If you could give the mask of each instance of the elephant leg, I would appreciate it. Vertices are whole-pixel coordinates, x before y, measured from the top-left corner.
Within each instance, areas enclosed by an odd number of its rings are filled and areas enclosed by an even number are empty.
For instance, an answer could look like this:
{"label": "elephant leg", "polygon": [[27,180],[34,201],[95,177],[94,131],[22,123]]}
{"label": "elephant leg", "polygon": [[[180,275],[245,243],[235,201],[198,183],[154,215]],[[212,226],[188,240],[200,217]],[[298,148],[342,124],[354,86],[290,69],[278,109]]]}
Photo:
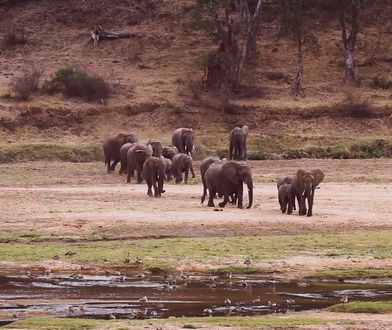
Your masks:
{"label": "elephant leg", "polygon": [[243,185],[241,181],[239,188],[238,186],[237,195],[237,202],[238,200],[237,207],[241,209],[245,208],[243,206]]}
{"label": "elephant leg", "polygon": [[137,184],[141,184],[142,182],[142,166],[139,165],[139,163],[136,170],[137,174]]}
{"label": "elephant leg", "polygon": [[283,199],[281,207],[282,213],[286,213],[287,208],[288,204],[288,199],[285,195],[285,197],[283,197]]}
{"label": "elephant leg", "polygon": [[233,158],[233,144],[234,143],[230,142],[229,147],[229,160],[232,160]]}
{"label": "elephant leg", "polygon": [[225,207],[226,205],[229,201],[229,195],[226,191],[224,194],[224,199],[223,201],[219,203],[219,207]]}
{"label": "elephant leg", "polygon": [[312,216],[312,210],[313,206],[314,196],[315,189],[313,187],[311,194],[308,199],[308,210],[307,215],[308,217]]}
{"label": "elephant leg", "polygon": [[107,166],[107,173],[110,173],[110,167],[111,159],[110,158],[106,158],[105,161],[105,162]]}
{"label": "elephant leg", "polygon": [[131,168],[130,164],[128,164],[127,173],[127,183],[130,183],[131,179],[130,181],[131,176],[131,172],[133,171]]}
{"label": "elephant leg", "polygon": [[210,207],[215,207],[213,200],[216,193],[212,188],[208,188],[209,192],[209,200],[207,206]]}
{"label": "elephant leg", "polygon": [[299,205],[299,215],[306,215],[306,204],[305,200],[306,198],[303,194],[300,199],[301,203]]}
{"label": "elephant leg", "polygon": [[203,194],[201,198],[201,204],[203,204],[204,203],[207,192],[207,190],[205,180],[206,179],[202,178],[203,188]]}
{"label": "elephant leg", "polygon": [[248,160],[247,155],[247,148],[246,141],[245,139],[244,146],[244,160],[247,161]]}
{"label": "elephant leg", "polygon": [[185,174],[185,182],[187,185],[188,179],[189,169],[187,168],[186,167]]}
{"label": "elephant leg", "polygon": [[119,162],[118,158],[117,160],[116,158],[110,167],[110,170],[113,171],[114,171],[116,166]]}
{"label": "elephant leg", "polygon": [[153,196],[152,191],[152,186],[150,180],[147,181],[148,190],[147,195],[151,197]]}
{"label": "elephant leg", "polygon": [[160,197],[161,197],[159,189],[158,188],[157,181],[154,177],[153,181],[154,195],[155,198]]}
{"label": "elephant leg", "polygon": [[192,175],[192,178],[195,178],[195,175],[192,164],[190,167],[190,171]]}

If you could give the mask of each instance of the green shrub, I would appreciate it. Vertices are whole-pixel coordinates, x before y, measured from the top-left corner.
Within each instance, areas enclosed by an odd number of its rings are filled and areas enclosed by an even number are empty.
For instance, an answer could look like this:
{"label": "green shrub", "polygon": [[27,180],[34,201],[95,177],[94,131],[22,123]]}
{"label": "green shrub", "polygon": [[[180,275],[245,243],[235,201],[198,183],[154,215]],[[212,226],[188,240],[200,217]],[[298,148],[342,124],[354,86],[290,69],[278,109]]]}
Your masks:
{"label": "green shrub", "polygon": [[392,80],[384,77],[379,76],[375,76],[373,79],[373,86],[377,88],[386,89],[388,89],[392,87]]}
{"label": "green shrub", "polygon": [[44,90],[50,94],[61,91],[68,97],[79,97],[84,98],[90,101],[93,100],[100,100],[109,96],[109,88],[103,78],[95,75],[90,75],[86,72],[68,65],[66,65],[56,71],[52,78],[46,81],[44,85]]}
{"label": "green shrub", "polygon": [[18,99],[24,100],[28,100],[33,92],[38,91],[39,87],[39,83],[41,78],[43,74],[43,68],[36,66],[33,64],[28,67],[24,69],[24,71],[12,79],[11,83],[11,87],[12,91]]}
{"label": "green shrub", "polygon": [[362,142],[355,144],[351,147],[351,158],[373,158],[392,157],[392,145],[382,139],[378,139],[366,142]]}

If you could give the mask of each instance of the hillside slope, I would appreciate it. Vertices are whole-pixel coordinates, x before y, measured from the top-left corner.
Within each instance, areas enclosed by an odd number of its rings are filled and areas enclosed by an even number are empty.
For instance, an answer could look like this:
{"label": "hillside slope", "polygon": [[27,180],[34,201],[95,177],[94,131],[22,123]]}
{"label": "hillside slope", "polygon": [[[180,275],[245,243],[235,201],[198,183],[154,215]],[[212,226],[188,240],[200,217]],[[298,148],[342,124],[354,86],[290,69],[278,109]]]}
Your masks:
{"label": "hillside slope", "polygon": [[[350,147],[357,142],[382,139],[388,142],[392,131],[392,112],[391,91],[372,87],[375,76],[389,76],[392,68],[392,30],[385,27],[378,42],[379,28],[368,23],[361,33],[358,42],[358,68],[359,86],[350,88],[344,85],[343,48],[336,20],[332,17],[320,17],[316,23],[319,28],[314,32],[320,47],[318,51],[306,51],[303,84],[306,93],[305,97],[296,97],[290,94],[290,83],[295,71],[295,45],[290,39],[280,36],[278,22],[266,15],[258,42],[260,55],[253,69],[254,74],[245,78],[244,85],[252,86],[242,95],[228,99],[215,91],[200,91],[197,86],[204,73],[197,63],[210,51],[217,47],[205,33],[189,32],[184,28],[192,19],[195,0],[107,1],[57,1],[44,0],[40,1],[22,1],[2,5],[0,27],[3,38],[15,28],[24,28],[27,44],[3,47],[1,51],[2,63],[0,81],[0,95],[6,93],[13,78],[30,62],[44,66],[44,76],[48,77],[66,63],[102,76],[111,84],[112,94],[104,103],[89,103],[79,99],[68,99],[60,94],[50,95],[39,92],[26,102],[0,98],[0,139],[15,143],[48,142],[72,143],[101,141],[106,135],[122,130],[134,130],[141,138],[158,137],[168,144],[172,129],[181,126],[195,127],[198,142],[204,149],[223,150],[229,130],[236,125],[247,124],[251,127],[251,151],[281,154],[290,149],[305,149],[311,147]],[[132,38],[113,41],[100,41],[95,48],[89,37],[90,26],[97,23],[111,31],[128,31],[134,34]],[[368,59],[377,43],[378,49],[374,63],[370,65]],[[275,72],[284,77],[275,81]],[[139,63],[149,67],[142,69]]]}

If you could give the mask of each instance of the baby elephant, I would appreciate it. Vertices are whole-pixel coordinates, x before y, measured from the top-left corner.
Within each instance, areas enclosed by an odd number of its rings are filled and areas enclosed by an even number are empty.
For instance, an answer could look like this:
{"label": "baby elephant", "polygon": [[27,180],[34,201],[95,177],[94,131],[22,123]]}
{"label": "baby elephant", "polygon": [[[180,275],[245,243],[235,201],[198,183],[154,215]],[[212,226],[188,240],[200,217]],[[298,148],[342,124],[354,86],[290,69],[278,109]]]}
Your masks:
{"label": "baby elephant", "polygon": [[162,156],[161,157],[165,165],[165,173],[166,181],[170,181],[172,178],[172,161],[169,159]]}
{"label": "baby elephant", "polygon": [[282,213],[286,213],[286,208],[287,210],[287,214],[292,214],[293,209],[295,209],[295,189],[293,185],[287,183],[283,183],[283,184],[279,186],[278,192],[278,196],[280,207]]}
{"label": "baby elephant", "polygon": [[154,197],[161,197],[161,194],[165,192],[165,190],[163,190],[163,186],[165,177],[165,165],[162,159],[157,157],[151,157],[144,162],[143,167],[143,171],[142,173],[148,187],[148,191],[147,194],[152,198],[152,187],[154,187]]}
{"label": "baby elephant", "polygon": [[193,164],[192,157],[188,155],[182,153],[178,153],[173,157],[172,164],[172,171],[173,175],[176,179],[176,183],[182,182],[183,179],[181,174],[185,172],[185,183],[189,182],[188,181],[188,176],[189,170],[190,170],[192,174],[192,178],[196,178],[193,169]]}

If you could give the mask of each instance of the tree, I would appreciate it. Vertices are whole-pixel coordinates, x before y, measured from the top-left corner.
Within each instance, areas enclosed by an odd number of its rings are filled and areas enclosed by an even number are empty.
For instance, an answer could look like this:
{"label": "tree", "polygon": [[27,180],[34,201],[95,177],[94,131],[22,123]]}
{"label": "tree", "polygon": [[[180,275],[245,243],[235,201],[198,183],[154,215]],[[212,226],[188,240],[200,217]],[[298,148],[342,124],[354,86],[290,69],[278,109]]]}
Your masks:
{"label": "tree", "polygon": [[211,87],[215,85],[219,85],[223,82],[233,90],[237,90],[240,85],[246,61],[249,61],[249,49],[255,49],[255,42],[258,30],[257,28],[261,19],[263,0],[258,0],[256,5],[251,11],[247,3],[255,0],[199,0],[199,6],[207,13],[214,24],[215,29],[219,42],[219,46],[217,51],[208,61],[206,68],[206,84]]}
{"label": "tree", "polygon": [[283,28],[291,33],[297,48],[297,70],[296,75],[293,81],[292,88],[293,92],[297,95],[301,89],[301,79],[304,71],[303,54],[303,46],[305,42],[307,34],[309,30],[308,23],[305,14],[305,6],[307,5],[304,0],[282,0],[282,24]]}
{"label": "tree", "polygon": [[341,34],[345,52],[345,83],[351,84],[355,82],[356,78],[356,71],[355,50],[358,33],[360,32],[360,14],[365,9],[367,0],[335,0],[334,4],[341,29]]}

